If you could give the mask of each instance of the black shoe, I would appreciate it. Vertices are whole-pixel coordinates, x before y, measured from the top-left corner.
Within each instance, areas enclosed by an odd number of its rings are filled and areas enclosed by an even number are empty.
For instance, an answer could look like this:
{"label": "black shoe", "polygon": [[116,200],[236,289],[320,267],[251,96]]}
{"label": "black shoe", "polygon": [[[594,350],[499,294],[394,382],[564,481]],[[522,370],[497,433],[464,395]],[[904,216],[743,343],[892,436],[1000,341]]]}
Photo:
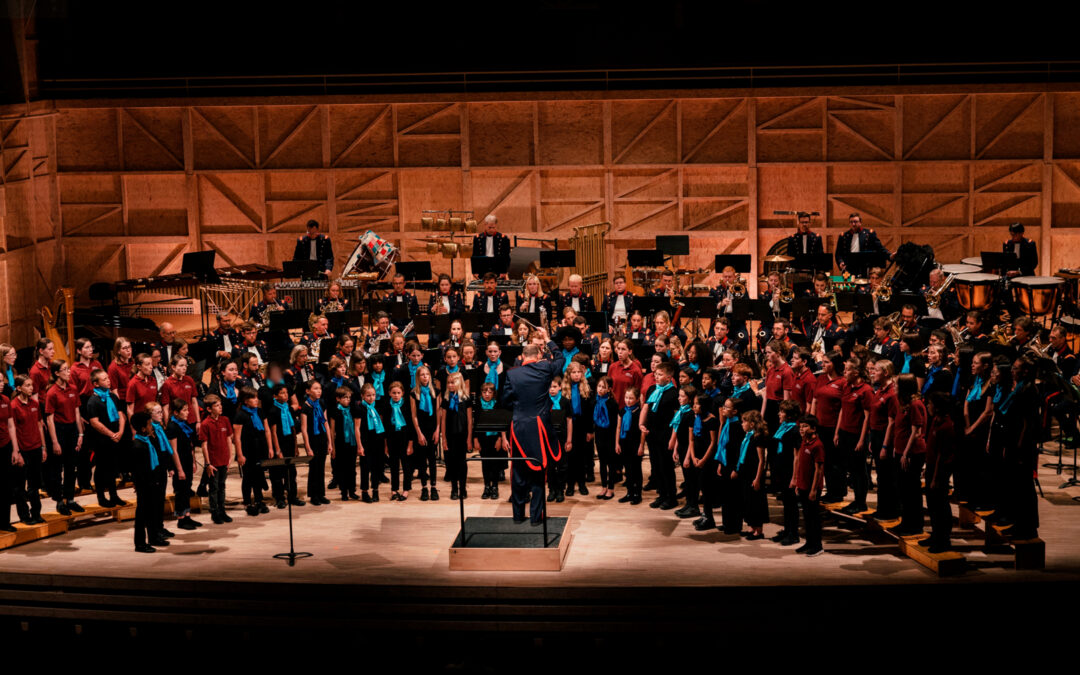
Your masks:
{"label": "black shoe", "polygon": [[459,498],[459,494],[458,490],[456,486],[454,486],[451,490],[450,499],[453,500],[458,500]]}
{"label": "black shoe", "polygon": [[586,485],[585,484],[581,484],[578,489],[578,493],[583,496],[588,496],[589,492]]}
{"label": "black shoe", "polygon": [[633,497],[630,493],[627,493],[627,494],[617,500],[619,504],[620,503],[628,503],[632,501]]}
{"label": "black shoe", "polygon": [[189,516],[188,516],[184,518],[186,520],[197,528],[203,526],[203,522],[197,521],[193,519]]}
{"label": "black shoe", "polygon": [[796,553],[804,553],[811,549],[809,543],[806,543],[796,549],[795,550]]}
{"label": "black shoe", "polygon": [[848,515],[853,515],[864,512],[868,509],[865,504],[858,504],[853,502],[840,509],[841,512]]}
{"label": "black shoe", "polygon": [[497,484],[492,487],[491,495],[491,499],[498,499],[499,497],[499,490]]}
{"label": "black shoe", "polygon": [[275,503],[275,508],[280,509],[285,509],[287,506],[287,502],[283,499],[278,499]]}
{"label": "black shoe", "polygon": [[260,501],[256,505],[258,512],[262,514],[266,514],[269,513],[269,508],[264,502]]}
{"label": "black shoe", "polygon": [[754,541],[764,539],[764,534],[762,533],[755,534],[751,533],[744,538],[748,541]]}
{"label": "black shoe", "polygon": [[782,529],[779,533],[770,538],[770,541],[778,543],[782,541],[788,537],[787,532]]}
{"label": "black shoe", "polygon": [[0,531],[5,532],[9,532],[9,533],[18,531],[10,524],[0,525]]}
{"label": "black shoe", "polygon": [[652,491],[656,489],[654,482],[650,480],[644,485],[643,490],[644,491]]}
{"label": "black shoe", "polygon": [[228,515],[222,512],[221,517],[221,518],[225,523],[229,523],[233,522],[233,519]]}
{"label": "black shoe", "polygon": [[491,489],[489,485],[485,485],[485,487],[482,493],[481,498],[483,500],[489,499],[491,493]]}
{"label": "black shoe", "polygon": [[60,515],[67,516],[71,516],[71,511],[64,502],[60,501],[61,502],[57,502],[56,510]]}
{"label": "black shoe", "polygon": [[716,528],[715,522],[710,519],[702,518],[694,523],[695,530],[700,531],[705,531],[712,530]]}
{"label": "black shoe", "polygon": [[662,510],[670,510],[675,509],[679,504],[675,501],[663,501],[659,507]]}
{"label": "black shoe", "polygon": [[789,536],[782,539],[779,543],[785,547],[794,545],[800,542],[800,538],[797,536]]}
{"label": "black shoe", "polygon": [[105,508],[111,508],[114,506],[112,500],[102,497],[98,497],[98,506]]}
{"label": "black shoe", "polygon": [[423,487],[421,492],[420,501],[428,501],[429,499],[429,491],[427,487]]}
{"label": "black shoe", "polygon": [[953,550],[951,543],[947,541],[935,542],[932,545],[928,546],[928,552],[932,554],[939,554]]}
{"label": "black shoe", "polygon": [[169,546],[170,542],[166,538],[162,537],[155,537],[150,539],[149,544],[153,546],[162,547]]}
{"label": "black shoe", "polygon": [[120,498],[119,496],[114,494],[110,498],[111,506],[117,507],[121,506],[125,506],[127,505],[126,501]]}
{"label": "black shoe", "polygon": [[438,491],[436,487],[432,486],[430,492],[430,497],[432,501],[439,501],[439,495]]}
{"label": "black shoe", "polygon": [[179,529],[186,530],[194,530],[198,527],[188,518],[183,518],[178,521],[177,526]]}
{"label": "black shoe", "polygon": [[360,497],[356,491],[355,490],[353,491],[348,493],[348,498],[350,499],[359,501]]}
{"label": "black shoe", "polygon": [[371,500],[372,502],[376,502],[380,501],[379,494],[377,489],[373,489],[372,492],[372,496]]}
{"label": "black shoe", "polygon": [[171,538],[175,537],[175,533],[174,533],[167,529],[163,528],[157,532],[157,535],[166,538]]}
{"label": "black shoe", "polygon": [[43,524],[47,521],[39,514],[31,517],[31,524]]}
{"label": "black shoe", "polygon": [[628,502],[632,505],[638,505],[642,503],[642,498],[640,495],[636,495]]}
{"label": "black shoe", "polygon": [[332,478],[327,487],[328,490],[332,490],[337,488],[338,484],[336,480]]}
{"label": "black shoe", "polygon": [[154,553],[157,551],[154,547],[147,544],[135,545],[135,551],[142,553]]}
{"label": "black shoe", "polygon": [[824,549],[819,546],[811,549],[808,549],[805,553],[807,557],[815,557],[820,555],[824,553]]}
{"label": "black shoe", "polygon": [[292,505],[297,507],[304,506],[306,502],[298,498],[292,498],[288,500]]}
{"label": "black shoe", "polygon": [[246,512],[249,516],[256,516],[260,514],[256,506],[251,504],[247,504],[245,508]]}
{"label": "black shoe", "polygon": [[573,485],[569,485],[565,491],[565,496],[570,497],[574,496],[575,494],[575,489]]}
{"label": "black shoe", "polygon": [[371,503],[372,499],[367,490],[363,491],[362,492],[361,501],[365,503]]}
{"label": "black shoe", "polygon": [[660,508],[663,503],[664,505],[664,499],[658,497],[651,502],[650,501],[649,508]]}
{"label": "black shoe", "polygon": [[822,504],[827,504],[838,503],[843,501],[843,497],[835,495],[830,495],[826,494],[820,500]]}
{"label": "black shoe", "polygon": [[347,502],[350,500],[350,496],[346,493],[342,493],[341,497],[341,501],[343,502]]}
{"label": "black shoe", "polygon": [[556,498],[556,492],[552,491],[548,493],[546,501],[549,502],[554,502]]}
{"label": "black shoe", "polygon": [[219,516],[217,515],[213,515],[212,518],[212,523],[216,525],[224,524],[225,521]]}
{"label": "black shoe", "polygon": [[559,492],[556,497],[555,501],[557,502],[555,503],[563,503],[565,500],[565,496],[563,492]]}
{"label": "black shoe", "polygon": [[675,515],[680,518],[689,518],[702,515],[699,509],[688,504],[675,512]]}
{"label": "black shoe", "polygon": [[74,501],[70,500],[66,503],[71,512],[76,513],[82,513],[86,510],[80,505]]}

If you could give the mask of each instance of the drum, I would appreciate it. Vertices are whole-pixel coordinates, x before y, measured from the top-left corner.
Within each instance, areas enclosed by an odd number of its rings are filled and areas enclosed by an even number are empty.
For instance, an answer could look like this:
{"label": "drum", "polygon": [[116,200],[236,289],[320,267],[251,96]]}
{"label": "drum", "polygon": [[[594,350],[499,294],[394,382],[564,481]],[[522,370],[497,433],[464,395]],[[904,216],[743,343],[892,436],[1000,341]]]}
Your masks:
{"label": "drum", "polygon": [[996,294],[1000,277],[992,274],[978,272],[961,274],[956,276],[953,284],[956,290],[959,304],[966,310],[985,310],[993,304]]}
{"label": "drum", "polygon": [[1053,313],[1060,298],[1064,285],[1064,279],[1057,277],[1035,276],[1014,277],[1011,285],[1014,300],[1021,310],[1027,314],[1035,316],[1042,316]]}
{"label": "drum", "polygon": [[966,265],[971,265],[976,267],[982,270],[983,266],[981,256],[972,257],[964,258],[960,261]]}
{"label": "drum", "polygon": [[1065,329],[1068,343],[1074,354],[1080,352],[1080,318],[1069,316],[1062,316],[1060,319],[1061,326]]}
{"label": "drum", "polygon": [[981,272],[981,267],[970,264],[945,264],[940,267],[945,274],[959,274],[976,273]]}

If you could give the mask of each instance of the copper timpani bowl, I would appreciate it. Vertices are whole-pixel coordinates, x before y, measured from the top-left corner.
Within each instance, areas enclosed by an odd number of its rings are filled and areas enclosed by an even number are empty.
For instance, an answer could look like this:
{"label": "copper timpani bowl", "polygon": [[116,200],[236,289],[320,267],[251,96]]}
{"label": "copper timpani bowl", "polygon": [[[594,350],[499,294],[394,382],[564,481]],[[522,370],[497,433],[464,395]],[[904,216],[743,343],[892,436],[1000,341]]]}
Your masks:
{"label": "copper timpani bowl", "polygon": [[992,274],[977,272],[956,275],[954,283],[959,304],[966,310],[985,310],[993,304],[996,294],[1000,277]]}

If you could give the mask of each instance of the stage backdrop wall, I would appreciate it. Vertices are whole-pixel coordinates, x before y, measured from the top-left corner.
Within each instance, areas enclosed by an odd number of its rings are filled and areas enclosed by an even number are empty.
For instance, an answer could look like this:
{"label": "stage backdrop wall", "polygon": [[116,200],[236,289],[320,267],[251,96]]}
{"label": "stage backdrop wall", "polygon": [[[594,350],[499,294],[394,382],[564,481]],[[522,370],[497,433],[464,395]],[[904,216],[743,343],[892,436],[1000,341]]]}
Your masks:
{"label": "stage backdrop wall", "polygon": [[182,252],[207,248],[218,251],[221,264],[281,263],[309,218],[318,219],[333,239],[340,266],[361,233],[370,228],[401,245],[406,259],[423,259],[421,209],[474,209],[477,219],[493,212],[507,234],[564,238],[578,225],[610,220],[607,254],[609,273],[623,265],[626,249],[646,246],[657,233],[685,232],[692,238],[692,252],[679,266],[704,267],[716,253],[749,253],[757,258],[790,229],[790,219],[773,216],[773,210],[800,209],[822,212],[824,221],[815,223],[831,251],[852,210],[892,248],[905,241],[933,244],[939,260],[951,261],[1002,245],[1007,223],[1020,220],[1040,246],[1043,273],[1078,263],[1080,231],[1080,93],[1031,89],[877,90],[828,92],[765,92],[736,96],[705,92],[563,95],[558,94],[377,99],[300,99],[193,101],[45,101],[1,110],[0,273],[6,292],[0,303],[0,340],[29,340],[35,312],[61,284],[73,285],[82,298],[91,283],[178,271]]}

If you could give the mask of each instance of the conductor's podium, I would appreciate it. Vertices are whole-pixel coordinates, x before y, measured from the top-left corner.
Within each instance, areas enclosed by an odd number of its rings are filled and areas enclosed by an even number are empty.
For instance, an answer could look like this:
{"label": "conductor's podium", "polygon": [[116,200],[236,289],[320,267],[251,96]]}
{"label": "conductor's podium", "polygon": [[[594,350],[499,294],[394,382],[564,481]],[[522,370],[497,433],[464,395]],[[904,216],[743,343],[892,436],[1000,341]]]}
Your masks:
{"label": "conductor's podium", "polygon": [[449,551],[449,569],[454,570],[483,571],[561,571],[573,536],[569,530],[569,517],[547,517],[546,542],[543,525],[532,525],[528,520],[518,523],[507,517],[469,517],[464,520],[464,527],[458,534]]}

